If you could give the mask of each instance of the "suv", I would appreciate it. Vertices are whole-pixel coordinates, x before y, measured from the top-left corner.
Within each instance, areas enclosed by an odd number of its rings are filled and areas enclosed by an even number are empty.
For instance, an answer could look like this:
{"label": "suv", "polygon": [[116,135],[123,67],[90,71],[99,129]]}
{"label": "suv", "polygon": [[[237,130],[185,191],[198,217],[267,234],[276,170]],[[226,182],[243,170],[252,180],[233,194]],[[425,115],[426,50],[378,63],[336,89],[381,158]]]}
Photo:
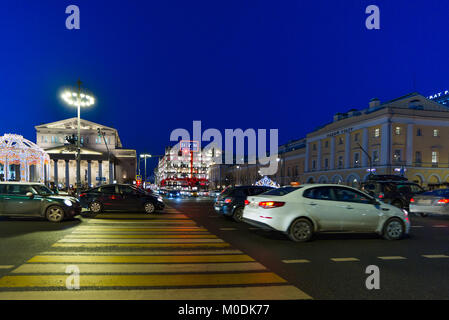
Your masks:
{"label": "suv", "polygon": [[382,180],[370,179],[362,184],[362,190],[386,203],[388,203],[402,209],[408,209],[410,200],[414,195],[419,194],[424,192],[425,190],[417,184],[410,182],[405,179],[386,180]]}
{"label": "suv", "polygon": [[0,182],[0,216],[31,216],[42,217],[52,222],[60,222],[65,218],[71,218],[81,213],[81,207],[79,202],[76,198],[67,196],[56,195],[47,187],[43,184],[38,183],[20,182]]}
{"label": "suv", "polygon": [[255,196],[273,189],[272,187],[260,186],[240,186],[236,187],[231,187],[224,190],[222,192],[218,197],[214,205],[214,210],[218,213],[228,217],[232,217],[235,221],[239,222],[242,221],[243,211],[247,197],[250,196]]}

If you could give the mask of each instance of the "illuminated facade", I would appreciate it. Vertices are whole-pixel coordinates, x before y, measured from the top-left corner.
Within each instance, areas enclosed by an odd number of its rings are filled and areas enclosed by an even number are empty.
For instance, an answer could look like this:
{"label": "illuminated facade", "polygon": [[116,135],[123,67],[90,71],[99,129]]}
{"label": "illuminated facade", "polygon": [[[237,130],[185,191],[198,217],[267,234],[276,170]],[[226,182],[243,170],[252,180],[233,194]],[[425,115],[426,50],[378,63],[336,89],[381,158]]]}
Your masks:
{"label": "illuminated facade", "polygon": [[213,163],[215,152],[220,152],[213,148],[208,150],[204,149],[198,152],[180,151],[179,143],[172,147],[167,147],[165,151],[165,155],[159,159],[157,170],[155,171],[156,175],[156,182],[159,186],[163,187],[179,189],[197,188],[198,189],[207,189],[209,185],[209,168]]}
{"label": "illuminated facade", "polygon": [[[131,183],[135,179],[137,159],[136,158],[136,151],[131,149],[124,149],[116,129],[85,120],[81,118],[80,144],[81,142],[81,182],[83,186],[93,186],[105,183]],[[50,158],[50,162],[49,181],[55,182],[64,188],[68,186],[76,184],[76,147],[69,144],[66,140],[67,136],[77,135],[77,117],[41,125],[35,127],[37,144],[49,154]],[[99,128],[104,134],[104,138],[97,133]]]}
{"label": "illuminated facade", "polygon": [[[446,100],[444,94],[430,97],[425,97],[417,93],[414,93],[383,103],[376,99],[371,100],[366,109],[352,109],[346,113],[336,113],[332,122],[323,125],[308,134],[306,138],[293,141],[279,147],[278,172],[271,179],[282,185],[287,185],[293,182],[308,183],[337,183],[358,186],[372,173],[401,175],[426,187],[433,188],[449,184],[449,107],[437,102]],[[253,184],[260,178],[256,176],[259,169],[254,165],[229,165],[221,175],[226,177],[221,182],[226,185]]]}
{"label": "illuminated facade", "polygon": [[49,175],[49,167],[50,157],[44,150],[34,143],[28,140],[23,138],[23,136],[14,134],[6,134],[0,137],[0,181],[19,181],[42,182],[46,182]]}

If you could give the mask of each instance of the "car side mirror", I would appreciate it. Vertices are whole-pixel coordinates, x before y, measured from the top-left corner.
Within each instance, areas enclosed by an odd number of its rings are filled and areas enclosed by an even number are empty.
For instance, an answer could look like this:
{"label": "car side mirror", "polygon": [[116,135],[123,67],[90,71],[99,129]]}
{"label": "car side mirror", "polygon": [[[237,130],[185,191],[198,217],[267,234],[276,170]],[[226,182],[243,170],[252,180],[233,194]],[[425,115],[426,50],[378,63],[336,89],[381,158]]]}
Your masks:
{"label": "car side mirror", "polygon": [[26,195],[28,197],[31,199],[35,196],[34,195],[32,192],[27,192]]}

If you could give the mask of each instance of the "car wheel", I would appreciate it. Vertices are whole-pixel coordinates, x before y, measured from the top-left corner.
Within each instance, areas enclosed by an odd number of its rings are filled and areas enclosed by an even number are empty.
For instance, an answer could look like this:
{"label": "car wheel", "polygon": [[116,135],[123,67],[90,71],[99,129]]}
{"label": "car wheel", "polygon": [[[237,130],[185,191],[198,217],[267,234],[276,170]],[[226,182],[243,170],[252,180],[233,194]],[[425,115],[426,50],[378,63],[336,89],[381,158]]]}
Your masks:
{"label": "car wheel", "polygon": [[64,218],[64,211],[61,207],[57,206],[51,206],[47,208],[46,213],[46,217],[48,221],[53,222],[61,222]]}
{"label": "car wheel", "polygon": [[101,203],[97,202],[99,201],[95,201],[93,202],[89,205],[89,207],[90,211],[95,214],[100,213],[102,211],[102,207]]}
{"label": "car wheel", "polygon": [[243,209],[244,211],[243,207],[239,207],[235,209],[232,218],[233,216],[233,218],[236,222],[240,222],[243,221]]}
{"label": "car wheel", "polygon": [[387,221],[384,226],[383,233],[383,237],[388,240],[398,240],[402,238],[404,234],[404,225],[399,219],[395,218],[394,218]]}
{"label": "car wheel", "polygon": [[395,200],[390,204],[401,209],[405,208],[404,207],[402,202],[398,200]]}
{"label": "car wheel", "polygon": [[312,224],[309,220],[302,218],[295,220],[291,225],[288,232],[288,235],[291,240],[297,242],[304,242],[308,241],[312,238],[313,232],[313,226]]}
{"label": "car wheel", "polygon": [[149,202],[145,203],[144,207],[145,213],[150,214],[151,214],[155,212],[155,207],[153,203]]}

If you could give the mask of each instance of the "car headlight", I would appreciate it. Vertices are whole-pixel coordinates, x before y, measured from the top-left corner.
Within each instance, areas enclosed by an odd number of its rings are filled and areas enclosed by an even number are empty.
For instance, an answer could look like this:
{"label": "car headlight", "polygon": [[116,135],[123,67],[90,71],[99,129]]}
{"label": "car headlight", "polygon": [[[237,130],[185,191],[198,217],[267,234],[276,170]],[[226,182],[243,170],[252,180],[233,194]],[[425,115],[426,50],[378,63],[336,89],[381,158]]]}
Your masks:
{"label": "car headlight", "polygon": [[408,211],[404,209],[402,209],[402,213],[403,212],[405,216],[408,216]]}
{"label": "car headlight", "polygon": [[159,200],[157,201],[163,202],[163,198],[159,196],[157,199]]}
{"label": "car headlight", "polygon": [[72,202],[70,200],[66,199],[64,200],[64,204],[70,207],[71,205],[72,207]]}

